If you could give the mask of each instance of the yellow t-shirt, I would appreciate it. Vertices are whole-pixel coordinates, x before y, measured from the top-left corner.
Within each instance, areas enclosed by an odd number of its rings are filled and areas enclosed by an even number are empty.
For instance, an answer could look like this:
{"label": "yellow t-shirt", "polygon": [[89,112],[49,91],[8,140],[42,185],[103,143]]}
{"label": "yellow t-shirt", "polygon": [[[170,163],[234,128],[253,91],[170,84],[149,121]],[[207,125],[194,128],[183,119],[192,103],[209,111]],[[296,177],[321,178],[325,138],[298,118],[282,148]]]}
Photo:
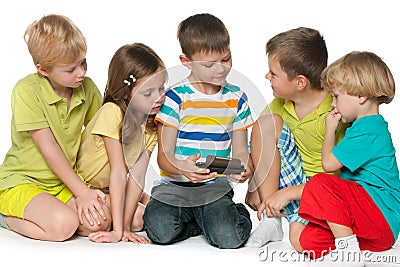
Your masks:
{"label": "yellow t-shirt", "polygon": [[[290,100],[276,98],[261,112],[260,116],[271,112],[274,113],[279,114],[292,132],[297,146],[302,159],[302,166],[307,176],[311,177],[315,174],[325,172],[322,167],[322,161],[321,157],[322,153],[322,145],[325,133],[325,117],[332,109],[332,96],[329,94],[312,113],[308,114],[303,120],[299,120],[295,111],[293,102]],[[336,135],[337,142],[343,138],[346,128],[344,124],[340,122]]]}
{"label": "yellow t-shirt", "polygon": [[80,138],[83,126],[87,125],[101,105],[101,95],[98,89],[91,79],[86,77],[81,85],[73,90],[69,110],[67,110],[67,104],[66,100],[55,93],[47,78],[41,77],[37,74],[31,74],[18,81],[13,90],[12,95],[12,112],[11,131],[12,145],[6,155],[3,163],[0,167],[0,190],[2,190],[22,184],[31,183],[42,186],[47,187],[63,184],[62,182],[53,172],[48,166],[44,158],[37,148],[29,133],[30,130],[50,128],[55,138],[71,166],[74,167],[80,143]]}
{"label": "yellow t-shirt", "polygon": [[[80,148],[78,153],[77,166],[77,171],[84,181],[90,185],[99,188],[104,188],[109,186],[110,178],[110,165],[102,136],[106,136],[114,139],[121,140],[121,129],[123,122],[123,115],[119,106],[114,103],[108,102],[103,105],[89,123],[82,134],[82,139]],[[157,134],[156,130],[152,131],[145,130],[144,123],[140,129],[139,135],[143,137],[144,132],[144,138],[139,138],[135,140],[136,142],[130,146],[128,146],[134,148],[128,152],[124,146],[124,154],[129,156],[130,160],[132,160],[132,156],[136,160],[143,150],[145,145],[146,150],[153,151],[157,143]]]}

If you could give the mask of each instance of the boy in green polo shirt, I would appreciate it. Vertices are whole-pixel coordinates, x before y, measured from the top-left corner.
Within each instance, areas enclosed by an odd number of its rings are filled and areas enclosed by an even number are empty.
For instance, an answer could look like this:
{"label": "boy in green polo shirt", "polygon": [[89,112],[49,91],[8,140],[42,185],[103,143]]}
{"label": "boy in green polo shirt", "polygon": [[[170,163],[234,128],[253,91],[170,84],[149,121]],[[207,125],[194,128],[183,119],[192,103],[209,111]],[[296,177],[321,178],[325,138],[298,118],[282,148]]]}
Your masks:
{"label": "boy in green polo shirt", "polygon": [[[281,240],[283,236],[281,217],[285,216],[289,223],[289,238],[294,248],[300,248],[298,234],[307,222],[298,216],[299,201],[300,197],[298,188],[303,186],[316,173],[323,172],[321,157],[322,144],[325,132],[325,117],[331,110],[332,97],[327,90],[322,89],[320,83],[320,76],[322,71],[327,65],[328,53],[324,39],[317,30],[303,27],[280,33],[269,40],[266,46],[266,51],[268,58],[269,71],[265,76],[270,82],[275,98],[263,111],[253,128],[251,140],[251,153],[255,169],[255,176],[250,182],[246,202],[251,208],[258,211],[258,218],[263,217],[259,225],[252,233],[246,246],[260,247],[268,242]],[[337,138],[343,137],[345,128],[341,124],[337,133]]]}
{"label": "boy in green polo shirt", "polygon": [[12,93],[12,117],[11,128],[12,144],[0,168],[0,225],[30,238],[51,241],[62,241],[68,239],[76,232],[82,235],[110,227],[109,214],[105,208],[106,197],[101,191],[89,189],[74,171],[82,128],[89,122],[101,105],[101,94],[90,78],[85,77],[87,66],[85,57],[87,48],[85,39],[80,30],[66,17],[59,15],[48,15],[32,23],[25,32],[25,40],[38,73],[28,75],[17,82]]}

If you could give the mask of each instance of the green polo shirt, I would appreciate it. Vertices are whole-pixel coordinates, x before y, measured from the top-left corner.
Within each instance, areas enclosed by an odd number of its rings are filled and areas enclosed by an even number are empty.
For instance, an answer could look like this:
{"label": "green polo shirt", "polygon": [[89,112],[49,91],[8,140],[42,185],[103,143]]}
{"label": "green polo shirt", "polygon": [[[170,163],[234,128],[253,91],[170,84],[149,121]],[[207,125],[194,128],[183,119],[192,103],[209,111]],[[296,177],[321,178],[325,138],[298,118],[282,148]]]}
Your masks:
{"label": "green polo shirt", "polygon": [[[322,152],[322,145],[325,133],[325,117],[332,109],[332,97],[330,93],[314,111],[301,120],[300,121],[295,111],[294,103],[290,100],[276,98],[262,111],[261,116],[270,112],[279,114],[292,132],[297,146],[302,159],[302,166],[307,176],[311,177],[315,174],[325,172],[322,167],[322,162],[321,158]],[[336,133],[337,141],[343,138],[346,127],[341,122]]]}
{"label": "green polo shirt", "polygon": [[65,98],[62,98],[55,93],[47,78],[41,77],[37,74],[31,74],[18,81],[13,90],[11,102],[12,112],[11,131],[12,145],[6,155],[3,163],[0,167],[0,190],[2,190],[22,184],[31,183],[46,187],[58,185],[62,183],[60,179],[56,176],[48,166],[44,158],[37,148],[29,133],[30,130],[34,130],[46,128],[50,128],[55,138],[66,157],[72,167],[76,165],[76,159],[80,143],[82,130],[94,115],[101,105],[102,98],[98,89],[92,80],[86,77],[81,85],[73,90],[69,110],[67,110],[67,102]]}

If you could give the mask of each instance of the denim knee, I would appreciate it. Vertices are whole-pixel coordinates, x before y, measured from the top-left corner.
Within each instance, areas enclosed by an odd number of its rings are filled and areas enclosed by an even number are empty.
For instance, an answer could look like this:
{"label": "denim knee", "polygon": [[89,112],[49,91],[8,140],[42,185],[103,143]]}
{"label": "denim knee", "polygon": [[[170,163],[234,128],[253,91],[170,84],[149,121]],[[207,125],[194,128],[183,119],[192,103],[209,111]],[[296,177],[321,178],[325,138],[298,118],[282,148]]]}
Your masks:
{"label": "denim knee", "polygon": [[210,244],[219,248],[228,249],[238,248],[244,245],[244,243],[248,240],[252,226],[249,213],[243,204],[236,204],[228,197],[224,199],[219,200],[213,205],[205,206],[202,210],[202,222],[204,235],[210,243]]}
{"label": "denim knee", "polygon": [[162,203],[157,201],[158,200],[151,199],[148,203],[145,210],[144,215],[143,213],[144,228],[150,240],[154,243],[163,244],[167,244],[172,242],[174,234],[171,228],[172,224],[170,223],[166,223],[166,222],[174,219],[171,213],[170,214],[171,218],[166,218],[169,212],[163,212],[164,209]]}
{"label": "denim knee", "polygon": [[189,209],[177,207],[163,203],[152,198],[147,205],[143,216],[144,226],[147,235],[152,242],[158,244],[170,244],[184,240],[192,236],[201,235],[201,231],[196,223],[197,222],[191,222]]}

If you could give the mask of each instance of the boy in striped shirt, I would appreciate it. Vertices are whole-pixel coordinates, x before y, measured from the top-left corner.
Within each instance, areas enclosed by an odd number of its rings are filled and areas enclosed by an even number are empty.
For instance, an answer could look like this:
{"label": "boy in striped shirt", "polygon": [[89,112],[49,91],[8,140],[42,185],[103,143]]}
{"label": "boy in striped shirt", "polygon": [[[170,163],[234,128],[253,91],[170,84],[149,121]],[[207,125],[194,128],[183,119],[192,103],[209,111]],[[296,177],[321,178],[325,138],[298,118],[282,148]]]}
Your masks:
{"label": "boy in striped shirt", "polygon": [[[245,93],[238,87],[227,83],[226,78],[230,71],[232,63],[229,34],[222,21],[210,14],[196,14],[181,22],[178,29],[178,37],[183,53],[180,57],[181,63],[190,70],[190,75],[166,93],[166,100],[156,118],[158,125],[158,163],[161,170],[161,182],[152,188],[152,197],[145,210],[144,221],[147,234],[152,242],[160,244],[169,244],[184,240],[192,236],[203,234],[211,245],[220,248],[239,248],[248,240],[251,229],[251,222],[249,214],[244,204],[234,204],[232,184],[236,182],[245,182],[253,173],[250,167],[247,140],[247,129],[253,125],[253,121]],[[204,161],[207,155],[239,158],[246,167],[246,171],[239,174],[219,175],[196,166],[196,161]]]}

